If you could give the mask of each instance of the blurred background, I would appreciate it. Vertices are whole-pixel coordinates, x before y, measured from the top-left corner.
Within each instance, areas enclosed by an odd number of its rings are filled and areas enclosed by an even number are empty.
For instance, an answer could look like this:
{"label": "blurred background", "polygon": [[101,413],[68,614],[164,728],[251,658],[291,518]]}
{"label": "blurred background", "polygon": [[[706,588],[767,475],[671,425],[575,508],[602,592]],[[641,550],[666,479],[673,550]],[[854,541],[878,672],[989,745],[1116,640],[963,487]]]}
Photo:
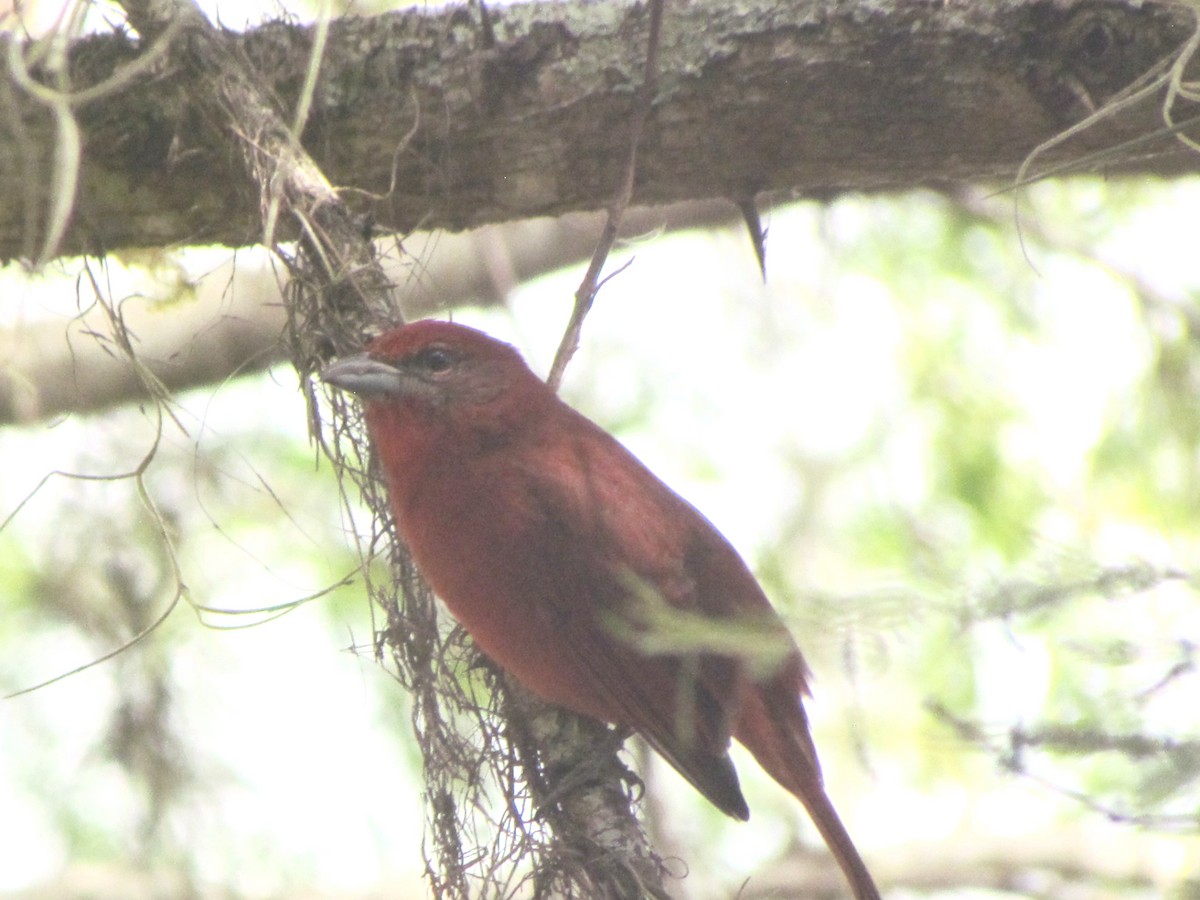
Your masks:
{"label": "blurred background", "polygon": [[[767,208],[766,283],[736,209],[720,204],[638,212],[608,269],[629,266],[602,289],[562,392],[706,514],[746,557],[797,637],[816,674],[811,712],[831,794],[889,897],[1200,897],[1200,283],[1194,227],[1200,180],[1116,182],[1077,177],[1013,193],[916,193]],[[342,495],[310,432],[304,387],[281,358],[280,278],[264,252],[198,249],[57,262],[36,275],[14,264],[0,271],[0,368],[10,383],[0,433],[0,694],[22,693],[0,703],[0,897],[425,897],[420,769],[404,693],[373,654],[374,617],[361,582],[362,507]],[[416,234],[386,246],[410,316],[450,316],[515,344],[540,374],[547,372],[600,223],[589,215],[446,235]],[[686,898],[836,896],[841,882],[801,809],[742,753],[737,758],[754,818],[738,825],[708,806],[663,763],[636,749],[650,827]],[[137,380],[111,322],[118,314],[136,339],[136,357],[199,385],[162,402],[128,387]],[[204,376],[223,352],[242,360],[236,377]]]}
{"label": "blurred background", "polygon": [[[832,794],[891,896],[1195,896],[1200,873],[1196,570],[1200,540],[1200,347],[1189,219],[1200,200],[1200,183],[1117,185],[1084,180],[1027,191],[1018,234],[1011,197],[912,195],[797,204],[769,210],[766,285],[740,224],[641,235],[623,243],[611,266],[631,265],[602,291],[563,391],[711,518],[746,556],[794,630],[817,675],[811,711]],[[304,398],[293,373],[284,364],[179,395],[165,410],[145,401],[7,426],[1,430],[0,683],[6,693],[32,686],[114,650],[182,599],[150,634],[109,661],[4,703],[0,722],[0,889],[12,896],[423,896],[420,783],[404,694],[372,656],[373,626],[348,507],[307,432]],[[779,896],[829,867],[800,808],[741,756],[753,821],[730,823],[651,757],[648,806],[660,846],[687,863],[686,896],[762,896]],[[139,332],[186,317],[211,299],[226,318],[234,283],[269,305],[277,283],[261,255],[198,250],[154,259],[109,260],[101,275]],[[515,343],[540,373],[548,368],[582,266],[571,265],[519,284],[492,279],[492,300],[411,312],[453,317]],[[75,260],[33,277],[12,266],[3,275],[5,340],[56,328],[76,346],[104,346]],[[439,252],[505,259],[505,229],[408,242],[422,265],[405,275],[436,297]],[[585,220],[542,227],[587,230]]]}

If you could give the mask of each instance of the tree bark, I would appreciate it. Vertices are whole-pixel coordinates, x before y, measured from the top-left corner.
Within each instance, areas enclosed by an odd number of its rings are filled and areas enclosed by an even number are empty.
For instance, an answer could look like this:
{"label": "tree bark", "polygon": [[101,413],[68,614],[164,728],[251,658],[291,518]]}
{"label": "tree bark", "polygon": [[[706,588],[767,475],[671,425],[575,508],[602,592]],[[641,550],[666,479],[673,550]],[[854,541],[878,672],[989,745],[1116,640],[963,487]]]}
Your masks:
{"label": "tree bark", "polygon": [[[675,0],[665,17],[659,95],[643,136],[635,203],[649,205],[693,199],[887,190],[921,185],[1010,180],[1033,148],[1089,115],[1184,45],[1197,25],[1184,4],[1130,0],[1001,0],[981,4],[948,0]],[[640,74],[646,7],[618,2],[564,3],[544,1],[486,11],[462,7],[334,21],[303,140],[306,150],[368,224],[383,230],[450,229],[598,208],[607,202],[626,154],[628,115]],[[227,145],[198,121],[196,75],[172,53],[131,85],[77,106],[84,149],[74,215],[58,251],[65,254],[210,242],[240,247],[258,240],[261,224],[257,192],[246,187]],[[0,206],[0,259],[31,255],[45,227],[55,116],[8,80],[0,92],[0,192],[13,201]],[[225,33],[284,111],[294,107],[308,61],[312,29],[275,22],[242,35]],[[1162,129],[1160,91],[1043,155],[1041,165],[1060,163]],[[76,90],[99,82],[130,62],[140,48],[133,38],[119,34],[82,40],[71,52],[71,82]],[[1087,169],[1168,175],[1196,171],[1198,159],[1167,134]]]}

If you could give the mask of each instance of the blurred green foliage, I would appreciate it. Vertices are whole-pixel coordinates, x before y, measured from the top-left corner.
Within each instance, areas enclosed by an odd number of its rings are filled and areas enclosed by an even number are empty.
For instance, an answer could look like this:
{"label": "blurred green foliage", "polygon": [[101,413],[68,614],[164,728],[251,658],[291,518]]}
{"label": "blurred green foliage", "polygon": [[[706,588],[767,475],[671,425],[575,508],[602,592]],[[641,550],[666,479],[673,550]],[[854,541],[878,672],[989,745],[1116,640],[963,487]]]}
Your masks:
{"label": "blurred green foliage", "polygon": [[[886,777],[932,795],[952,789],[968,797],[1026,783],[1064,820],[1102,810],[1118,829],[1140,824],[1200,838],[1200,761],[1195,650],[1200,641],[1196,583],[1200,544],[1200,336],[1196,266],[1157,264],[1184,227],[1174,194],[1200,197],[1200,185],[1136,186],[1081,180],[1023,194],[1018,239],[1010,200],[926,193],[798,206],[772,214],[766,290],[745,261],[744,234],[690,235],[638,247],[639,269],[679,278],[678,259],[689,260],[701,283],[673,293],[646,289],[606,327],[600,310],[572,387],[572,400],[614,430],[685,493],[743,513],[749,524],[712,517],[740,541],[817,669],[818,744],[831,772],[863,771],[862,792]],[[51,479],[0,534],[0,686],[13,692],[116,648],[159,614],[182,583],[186,599],[163,627],[110,663],[8,704],[3,772],[65,864],[125,861],[184,872],[195,890],[219,881],[255,897],[339,881],[289,829],[286,800],[278,817],[238,815],[268,790],[252,782],[272,765],[230,736],[262,726],[259,739],[305,715],[305,698],[256,696],[257,712],[232,730],[218,723],[260,679],[299,683],[355,647],[359,674],[327,676],[337,698],[362,692],[385,758],[419,771],[401,696],[371,658],[374,626],[334,478],[305,437],[302,399],[285,372],[181,398],[186,433],[169,426],[145,482],[168,528],[163,533],[128,479],[99,483]],[[110,473],[130,468],[154,436],[143,410],[0,433],[0,448],[34,484],[48,469]],[[419,862],[416,846],[397,850],[386,820],[424,818],[414,797],[367,796],[365,855]],[[683,798],[720,853],[695,869],[712,877],[731,853],[757,859],[717,816]],[[246,646],[308,623],[321,635],[301,659],[266,659]],[[756,816],[783,835],[798,828],[789,800],[751,787]],[[372,775],[355,757],[314,757],[306,779],[333,781]],[[831,362],[845,385],[802,368],[803,359]],[[4,488],[5,516],[24,495],[14,478]],[[653,328],[653,315],[680,325],[671,342]],[[228,861],[255,858],[250,879]],[[636,286],[616,279],[602,300]],[[279,619],[282,605],[317,595]],[[230,834],[224,843],[202,835],[220,827]],[[247,626],[245,639],[214,629]],[[178,584],[166,548],[179,559]]]}

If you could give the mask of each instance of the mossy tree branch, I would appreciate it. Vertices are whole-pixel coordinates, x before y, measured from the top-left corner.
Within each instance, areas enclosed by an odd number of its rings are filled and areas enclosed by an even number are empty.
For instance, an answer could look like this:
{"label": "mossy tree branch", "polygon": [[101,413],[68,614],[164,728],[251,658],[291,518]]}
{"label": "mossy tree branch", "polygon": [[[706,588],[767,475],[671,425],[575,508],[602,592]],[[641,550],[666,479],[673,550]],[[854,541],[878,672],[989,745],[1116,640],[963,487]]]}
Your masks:
{"label": "mossy tree branch", "polygon": [[[896,189],[917,185],[1010,180],[1031,149],[1090,114],[1185,45],[1196,25],[1184,4],[1123,0],[1005,0],[988,4],[867,0],[695,0],[673,5],[664,25],[658,96],[645,128],[634,203],[645,205],[701,198]],[[492,10],[489,29],[465,7],[334,21],[302,143],[349,203],[381,230],[463,227],[598,208],[607,202],[626,156],[627,118],[642,72],[637,39],[645,5],[543,1]],[[77,109],[84,151],[74,216],[59,248],[62,253],[209,243],[254,244],[261,230],[257,193],[243,185],[236,156],[197,121],[195,73],[170,54],[122,90],[106,93]],[[53,116],[5,79],[0,101],[0,194],[23,200],[0,206],[0,259],[28,255],[37,244],[49,190],[45,168],[55,137]],[[308,60],[312,29],[279,23],[219,38],[238,51],[284,109],[293,108]],[[1044,167],[1162,129],[1162,92],[1155,92],[1038,160]],[[72,52],[71,79],[76,90],[104,81],[139,52],[136,38],[120,34],[88,38]],[[1197,171],[1197,157],[1167,135],[1088,168],[1165,175]]]}

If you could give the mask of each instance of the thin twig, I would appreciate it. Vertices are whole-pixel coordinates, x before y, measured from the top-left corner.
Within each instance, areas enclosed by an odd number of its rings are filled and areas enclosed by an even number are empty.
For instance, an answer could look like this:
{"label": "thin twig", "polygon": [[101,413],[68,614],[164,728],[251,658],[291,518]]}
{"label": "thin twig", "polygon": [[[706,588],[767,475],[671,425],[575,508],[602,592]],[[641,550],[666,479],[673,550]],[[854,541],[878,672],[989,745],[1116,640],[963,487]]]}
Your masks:
{"label": "thin twig", "polygon": [[927,702],[926,709],[935,718],[952,729],[961,739],[976,746],[994,758],[1005,771],[1029,780],[1054,793],[1064,796],[1111,821],[1168,831],[1195,827],[1198,818],[1193,814],[1141,813],[1116,807],[1098,800],[1093,794],[1073,788],[1032,770],[1025,762],[1022,751],[1028,747],[1060,754],[1079,754],[1118,753],[1129,759],[1139,760],[1148,757],[1176,757],[1184,767],[1196,756],[1197,741],[1135,734],[1110,734],[1090,728],[1055,725],[1034,729],[1026,729],[1016,726],[1009,729],[996,729],[957,715],[940,702]]}
{"label": "thin twig", "polygon": [[608,211],[606,222],[585,275],[577,291],[571,316],[555,356],[547,381],[553,390],[558,389],[567,365],[579,346],[582,326],[600,288],[599,278],[615,240],[624,214],[631,200],[635,181],[638,149],[646,120],[652,107],[657,90],[659,45],[664,0],[650,0],[650,24],[643,81],[636,100],[630,127],[630,148],[622,184]]}
{"label": "thin twig", "polygon": [[767,274],[765,257],[766,251],[766,233],[762,225],[761,218],[754,195],[750,195],[736,201],[741,213],[754,249],[764,285],[767,279]]}
{"label": "thin twig", "polygon": [[120,655],[158,630],[174,612],[181,602],[192,603],[167,518],[147,484],[147,474],[158,455],[163,439],[164,422],[169,418],[182,431],[186,432],[170,406],[169,397],[158,380],[139,358],[123,320],[119,306],[104,299],[106,294],[90,265],[85,264],[84,273],[108,319],[115,346],[127,360],[146,393],[155,399],[154,407],[155,433],[150,445],[135,467],[123,473],[97,475],[56,470],[47,473],[0,523],[0,532],[4,531],[22,510],[51,479],[58,477],[87,482],[112,482],[131,479],[143,509],[156,529],[173,579],[173,594],[154,619],[117,647],[73,668],[0,697],[7,700],[37,691],[98,666]]}

